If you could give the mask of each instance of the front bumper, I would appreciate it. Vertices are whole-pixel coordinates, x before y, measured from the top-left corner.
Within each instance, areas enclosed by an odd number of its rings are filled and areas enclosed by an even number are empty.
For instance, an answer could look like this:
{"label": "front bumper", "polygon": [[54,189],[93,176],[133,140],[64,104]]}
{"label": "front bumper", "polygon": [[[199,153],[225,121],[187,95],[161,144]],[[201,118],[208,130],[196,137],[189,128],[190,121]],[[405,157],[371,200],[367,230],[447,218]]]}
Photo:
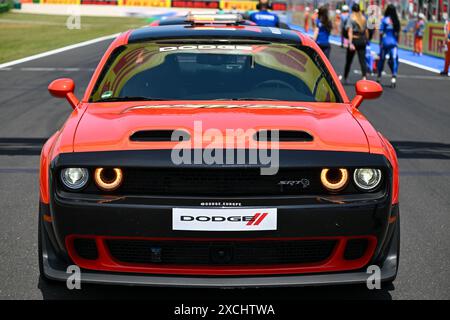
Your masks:
{"label": "front bumper", "polygon": [[[172,197],[105,196],[68,194],[61,190],[52,189],[50,207],[40,206],[51,217],[52,222],[46,222],[45,227],[44,273],[49,278],[63,280],[67,278],[66,267],[75,263],[83,268],[83,282],[177,286],[204,286],[235,287],[336,284],[341,283],[360,283],[366,281],[365,267],[374,263],[382,268],[382,281],[395,278],[397,261],[396,250],[391,240],[396,223],[392,223],[391,218],[397,215],[398,208],[391,206],[391,169],[383,156],[365,155],[356,161],[353,154],[336,153],[335,156],[324,159],[323,154],[310,153],[290,154],[281,165],[287,166],[310,165],[331,166],[356,166],[360,163],[386,168],[389,179],[385,190],[371,194],[360,195],[300,196],[290,197],[216,198],[212,199],[189,197],[179,199]],[[171,268],[163,265],[131,266],[109,259],[92,263],[78,259],[71,249],[70,240],[74,237],[92,237],[100,244],[97,238],[104,239],[118,237],[136,239],[149,238],[190,240],[196,238],[225,241],[235,239],[245,240],[269,238],[275,240],[317,238],[335,238],[345,244],[348,239],[362,237],[373,239],[370,249],[364,258],[352,263],[343,263],[342,254],[314,266],[283,266],[275,268],[270,265],[253,268],[237,268],[222,266],[219,271],[215,268],[196,266],[190,269],[185,265],[177,265]],[[172,207],[200,208],[199,201],[224,202],[236,201],[248,208],[260,208],[275,207],[278,211],[278,228],[274,231],[231,232],[197,232],[172,230]],[[119,165],[113,161],[133,161],[129,166],[147,165],[148,161],[137,160],[133,157],[120,158],[118,153],[110,157],[86,159],[82,154],[77,153],[54,160],[52,168],[70,165],[90,166],[95,165],[110,166]],[[55,183],[50,177],[50,186]],[[337,249],[344,250],[344,244]],[[166,161],[159,164],[152,164],[162,166]]]}
{"label": "front bumper", "polygon": [[[212,288],[261,287],[313,286],[329,285],[362,284],[366,283],[369,276],[364,270],[349,272],[318,274],[263,276],[212,277],[188,276],[162,276],[135,274],[128,274],[83,270],[81,276],[81,283],[120,285],[154,286],[175,287],[208,287]],[[66,281],[71,274],[66,272],[67,268],[73,263],[62,260],[55,251],[46,232],[43,230],[42,238],[43,270],[45,277],[57,281]],[[386,253],[382,261],[378,262],[381,271],[379,279],[383,282],[393,281],[397,274],[398,268],[399,236],[400,238],[398,221],[387,244]]]}

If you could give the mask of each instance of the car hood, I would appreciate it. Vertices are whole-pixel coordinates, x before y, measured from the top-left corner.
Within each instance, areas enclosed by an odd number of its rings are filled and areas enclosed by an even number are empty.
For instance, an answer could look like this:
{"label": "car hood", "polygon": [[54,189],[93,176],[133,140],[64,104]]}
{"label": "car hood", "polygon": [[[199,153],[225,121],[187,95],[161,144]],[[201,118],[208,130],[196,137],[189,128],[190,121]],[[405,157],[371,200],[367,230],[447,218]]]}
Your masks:
{"label": "car hood", "polygon": [[[76,131],[74,139],[74,152],[152,149],[169,149],[174,147],[178,142],[166,141],[151,142],[147,141],[131,141],[130,136],[137,131],[150,130],[175,130],[179,129],[187,131],[194,137],[194,127],[198,128],[195,135],[207,132],[210,136],[229,135],[226,130],[270,129],[304,131],[313,137],[313,141],[300,141],[280,142],[279,149],[347,151],[369,152],[368,142],[365,133],[349,111],[349,105],[345,104],[273,102],[269,103],[251,102],[226,102],[222,101],[196,102],[172,102],[94,103],[88,104]],[[211,141],[221,141],[219,136],[216,140],[203,141],[202,147],[211,146]]]}

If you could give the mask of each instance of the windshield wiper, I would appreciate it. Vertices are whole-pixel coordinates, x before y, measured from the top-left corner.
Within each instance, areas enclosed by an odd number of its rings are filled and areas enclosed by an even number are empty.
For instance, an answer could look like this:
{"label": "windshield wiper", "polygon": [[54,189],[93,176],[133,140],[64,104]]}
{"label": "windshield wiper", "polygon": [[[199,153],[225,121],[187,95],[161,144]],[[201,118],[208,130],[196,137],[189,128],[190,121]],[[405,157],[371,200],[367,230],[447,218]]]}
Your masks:
{"label": "windshield wiper", "polygon": [[126,96],[122,97],[113,97],[101,99],[100,99],[95,102],[108,102],[127,101],[167,101],[167,99],[157,98],[150,97],[136,96]]}

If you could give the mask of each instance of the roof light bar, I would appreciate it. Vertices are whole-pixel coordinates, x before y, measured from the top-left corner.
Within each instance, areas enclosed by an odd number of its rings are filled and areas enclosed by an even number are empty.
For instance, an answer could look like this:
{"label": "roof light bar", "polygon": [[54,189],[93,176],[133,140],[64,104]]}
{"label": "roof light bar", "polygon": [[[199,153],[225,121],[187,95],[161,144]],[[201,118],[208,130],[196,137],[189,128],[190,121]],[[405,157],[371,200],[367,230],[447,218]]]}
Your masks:
{"label": "roof light bar", "polygon": [[244,20],[241,14],[195,14],[189,13],[187,16],[187,22],[189,22],[193,24],[236,24]]}

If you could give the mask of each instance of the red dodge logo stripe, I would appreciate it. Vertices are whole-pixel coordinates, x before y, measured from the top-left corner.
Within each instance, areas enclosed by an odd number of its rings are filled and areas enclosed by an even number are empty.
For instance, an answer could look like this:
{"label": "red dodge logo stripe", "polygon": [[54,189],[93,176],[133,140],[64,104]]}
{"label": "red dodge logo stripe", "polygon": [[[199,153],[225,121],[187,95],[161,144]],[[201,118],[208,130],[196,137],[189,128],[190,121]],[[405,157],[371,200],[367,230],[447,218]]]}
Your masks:
{"label": "red dodge logo stripe", "polygon": [[268,214],[267,212],[263,213],[256,213],[252,218],[247,224],[247,226],[254,225],[252,226],[256,226],[260,224],[265,218]]}

